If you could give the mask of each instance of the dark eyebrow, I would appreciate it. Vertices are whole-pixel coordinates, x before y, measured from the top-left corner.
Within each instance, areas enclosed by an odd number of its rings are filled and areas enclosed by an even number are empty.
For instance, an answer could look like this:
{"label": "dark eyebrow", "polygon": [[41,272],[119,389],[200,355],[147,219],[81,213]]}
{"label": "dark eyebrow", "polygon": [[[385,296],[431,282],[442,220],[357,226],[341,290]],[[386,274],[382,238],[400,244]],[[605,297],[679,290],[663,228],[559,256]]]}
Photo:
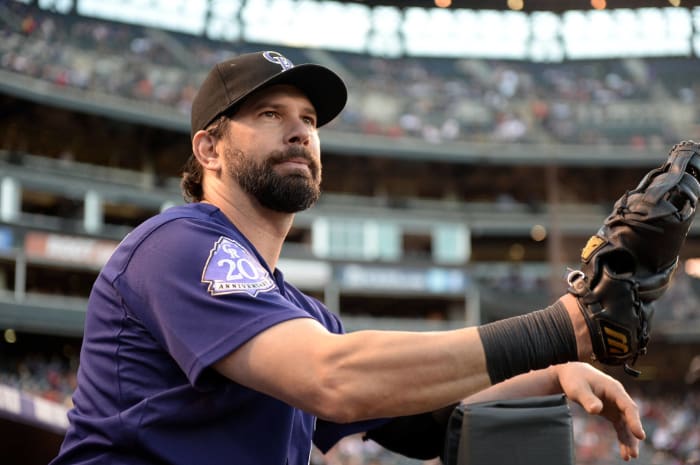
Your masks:
{"label": "dark eyebrow", "polygon": [[[253,111],[258,111],[267,107],[272,109],[279,110],[283,110],[287,105],[271,102],[265,99],[261,99],[250,107]],[[317,115],[316,111],[312,104],[304,107],[304,112],[314,116],[314,119]]]}

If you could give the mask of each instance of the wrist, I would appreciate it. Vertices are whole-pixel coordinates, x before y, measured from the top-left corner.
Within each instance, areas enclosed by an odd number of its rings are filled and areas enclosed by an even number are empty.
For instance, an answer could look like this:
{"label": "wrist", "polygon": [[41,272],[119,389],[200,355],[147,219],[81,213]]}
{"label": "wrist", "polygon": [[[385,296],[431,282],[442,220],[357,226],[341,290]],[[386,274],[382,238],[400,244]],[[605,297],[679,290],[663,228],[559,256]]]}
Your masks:
{"label": "wrist", "polygon": [[578,360],[576,340],[570,314],[563,302],[558,301],[547,308],[480,326],[478,330],[486,360],[486,367],[491,383],[496,384],[515,375],[544,368],[550,365]]}
{"label": "wrist", "polygon": [[590,332],[575,296],[567,293],[560,298],[570,317],[577,343],[578,358],[582,361],[587,361],[591,359],[593,352]]}
{"label": "wrist", "polygon": [[544,370],[547,376],[547,393],[552,394],[563,392],[560,381],[560,368],[567,363],[563,364],[558,364],[552,365],[548,367]]}

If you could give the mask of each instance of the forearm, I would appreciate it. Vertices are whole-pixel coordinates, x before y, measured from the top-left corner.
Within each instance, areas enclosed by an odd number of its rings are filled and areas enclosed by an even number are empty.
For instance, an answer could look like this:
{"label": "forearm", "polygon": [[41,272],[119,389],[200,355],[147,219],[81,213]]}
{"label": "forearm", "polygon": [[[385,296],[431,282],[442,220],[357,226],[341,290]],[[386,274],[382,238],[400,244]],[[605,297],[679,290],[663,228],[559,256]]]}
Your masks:
{"label": "forearm", "polygon": [[543,369],[531,371],[514,377],[471,395],[463,400],[464,403],[484,402],[502,399],[528,397],[546,395],[562,392],[558,380],[554,367],[548,367]]}
{"label": "forearm", "polygon": [[339,335],[329,333],[312,319],[297,319],[281,323],[266,330],[214,365],[219,372],[238,383],[269,395],[322,418],[336,422],[347,422],[373,418],[401,416],[430,411],[458,401],[471,394],[489,386],[490,382],[485,366],[483,350],[476,328],[467,328],[443,332],[431,332],[361,331]]}
{"label": "forearm", "polygon": [[337,337],[343,341],[335,346],[342,349],[334,353],[337,360],[327,364],[332,375],[333,390],[337,390],[338,399],[344,399],[348,405],[358,405],[361,412],[354,412],[361,418],[402,416],[433,410],[457,401],[490,385],[482,346],[475,328],[468,328],[460,330],[436,333],[412,333],[377,331],[361,331]]}
{"label": "forearm", "polygon": [[[465,388],[472,389],[474,393],[467,396],[468,402],[475,402],[507,398],[546,395],[562,392],[555,366],[550,366],[546,368],[538,367],[531,367],[536,369],[523,373],[496,384],[492,385],[489,379],[483,384],[483,377],[474,376],[487,371],[486,360],[483,347],[479,338],[478,344],[471,345],[478,354],[479,364],[470,366],[471,372],[471,381],[479,381],[475,383],[466,383]],[[591,341],[589,331],[575,298],[570,294],[565,294],[560,299],[568,314],[576,341],[576,348],[578,355],[578,360],[589,360],[592,353]],[[410,379],[414,373],[411,367],[406,374]],[[458,356],[472,356],[463,351]],[[436,367],[441,366],[436,360]],[[431,350],[427,346],[424,350]]]}
{"label": "forearm", "polygon": [[[305,318],[283,322],[264,331],[213,366],[220,372],[238,383],[274,397],[322,418],[338,422],[346,422],[372,418],[402,416],[434,410],[463,399],[494,384],[522,373],[578,358],[575,338],[586,337],[585,325],[572,320],[581,316],[575,302],[564,300],[564,308],[548,309],[523,321],[515,320],[496,327],[487,348],[480,334],[481,327],[439,332],[361,331],[345,334],[331,334],[314,320]],[[547,326],[555,313],[557,328]],[[497,373],[502,379],[496,379],[491,373]],[[513,341],[523,341],[523,346]]]}

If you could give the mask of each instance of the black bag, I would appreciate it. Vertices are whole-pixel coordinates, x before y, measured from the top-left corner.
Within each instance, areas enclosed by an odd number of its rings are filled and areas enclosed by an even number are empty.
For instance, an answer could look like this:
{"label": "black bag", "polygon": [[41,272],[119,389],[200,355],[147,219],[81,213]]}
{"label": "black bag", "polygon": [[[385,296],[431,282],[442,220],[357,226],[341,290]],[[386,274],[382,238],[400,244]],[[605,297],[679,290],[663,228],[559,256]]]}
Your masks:
{"label": "black bag", "polygon": [[448,423],[443,460],[444,465],[573,465],[575,456],[571,413],[566,398],[563,394],[546,396],[494,401],[461,405],[452,412]]}

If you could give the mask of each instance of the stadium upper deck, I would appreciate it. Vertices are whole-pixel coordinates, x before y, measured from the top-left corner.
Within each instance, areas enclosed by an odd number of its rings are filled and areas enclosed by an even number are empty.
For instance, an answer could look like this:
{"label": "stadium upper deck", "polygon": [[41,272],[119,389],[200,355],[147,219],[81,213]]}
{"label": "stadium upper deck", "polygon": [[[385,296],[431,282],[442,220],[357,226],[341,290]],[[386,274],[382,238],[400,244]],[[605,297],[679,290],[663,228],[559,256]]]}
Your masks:
{"label": "stadium upper deck", "polygon": [[[447,265],[479,277],[497,292],[482,294],[487,309],[505,305],[497,291],[516,283],[513,303],[524,300],[523,294],[545,296],[555,233],[561,250],[554,268],[576,262],[579,248],[604,217],[612,201],[630,186],[680,138],[696,137],[698,108],[692,76],[699,65],[695,59],[667,58],[537,63],[509,60],[434,58],[379,58],[363,54],[287,47],[279,49],[296,62],[323,60],[348,79],[351,98],[344,114],[324,130],[324,200],[311,212],[299,216],[286,256],[305,259],[319,258],[315,244],[323,220],[361,235],[382,230],[394,239],[378,253],[375,235],[355,251],[348,243],[322,258],[326,264],[377,263],[395,268],[397,281],[371,293],[391,296],[411,265],[423,270],[441,263],[440,250],[456,250],[435,238],[452,237],[465,252]],[[20,198],[17,215],[3,221],[17,231],[17,245],[30,231],[118,241],[131,227],[168,204],[179,201],[176,176],[188,149],[187,112],[195,87],[210,64],[232,53],[258,49],[262,44],[214,41],[191,35],[52,12],[16,2],[1,7],[0,84],[3,90],[0,126],[4,190]],[[41,258],[27,269],[30,287],[49,281]],[[18,288],[14,258],[2,262],[10,289]],[[362,309],[355,289],[348,289],[342,307]],[[536,241],[530,236],[534,226],[544,227],[552,240]],[[460,306],[454,302],[437,304],[443,317]],[[351,269],[341,268],[334,276],[356,279]],[[697,246],[689,240],[688,257],[697,255]],[[367,267],[362,274],[366,278],[382,271]],[[378,217],[389,225],[376,227]],[[71,283],[60,281],[64,293]],[[416,294],[434,291],[417,287]],[[449,235],[435,226],[448,226]]]}

